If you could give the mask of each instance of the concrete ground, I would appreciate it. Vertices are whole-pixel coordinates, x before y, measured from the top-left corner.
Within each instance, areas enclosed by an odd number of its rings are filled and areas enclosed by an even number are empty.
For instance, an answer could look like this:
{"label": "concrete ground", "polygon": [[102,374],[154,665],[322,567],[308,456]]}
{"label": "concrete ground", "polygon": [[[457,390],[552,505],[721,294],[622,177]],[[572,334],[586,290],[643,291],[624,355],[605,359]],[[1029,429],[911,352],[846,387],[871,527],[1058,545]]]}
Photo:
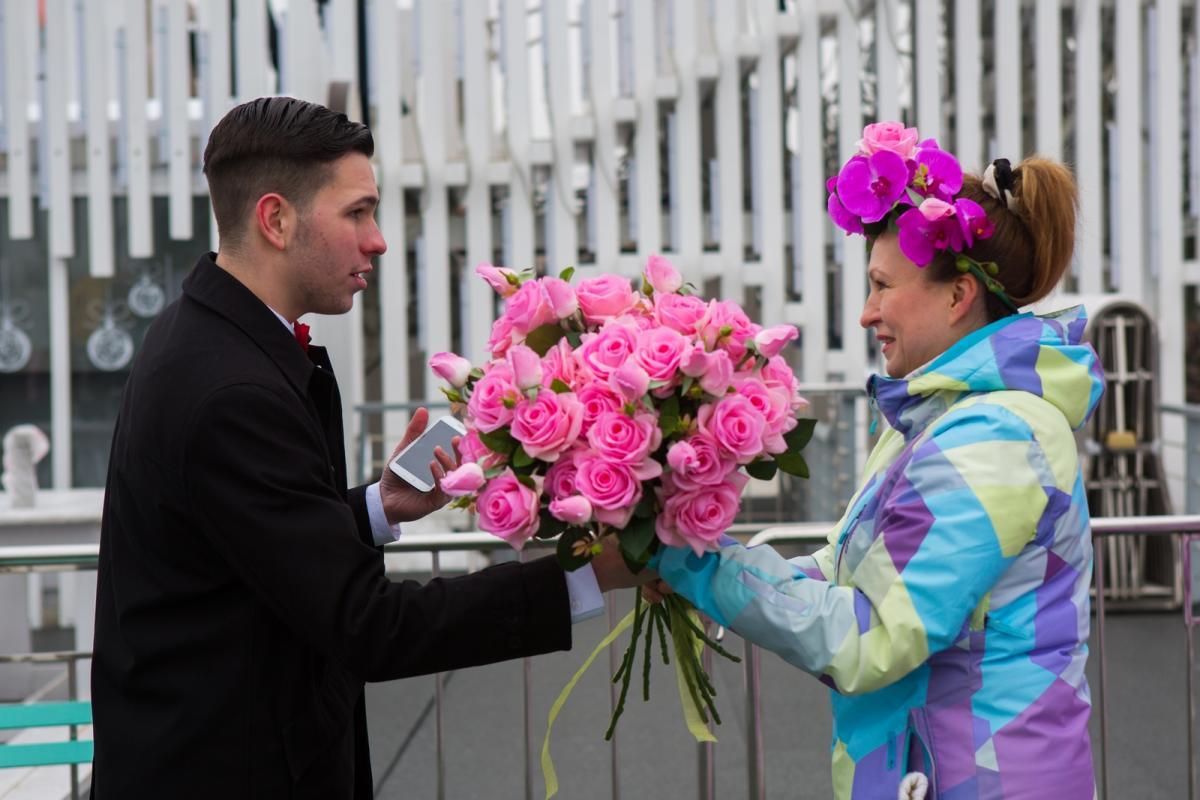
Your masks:
{"label": "concrete ground", "polygon": [[[1107,629],[1110,798],[1187,798],[1185,649],[1183,623],[1177,614],[1111,615]],[[518,661],[444,674],[443,718],[446,798],[524,798],[522,663]],[[775,798],[830,798],[829,756],[830,724],[826,687],[767,652],[761,663],[767,797]],[[685,798],[698,796],[698,748],[683,726],[674,675],[656,661],[652,670],[650,703],[640,700],[640,668],[617,733],[619,791],[622,798]],[[367,686],[377,798],[436,798],[434,681],[432,676]],[[556,723],[551,746],[564,800],[612,798],[610,747],[602,738],[609,720],[608,660],[602,655],[580,682]],[[717,729],[715,785],[717,798],[747,797],[744,679],[741,667],[718,658],[714,669],[723,724]],[[531,736],[533,740],[533,797],[545,796],[538,760],[548,712],[554,698],[610,627],[603,617],[576,625],[574,650],[532,659]],[[1095,705],[1100,706],[1094,641],[1089,673]],[[1093,741],[1098,763],[1099,711],[1093,713]],[[740,654],[742,641],[730,634],[727,648]],[[625,592],[620,605],[628,611],[633,596]]]}

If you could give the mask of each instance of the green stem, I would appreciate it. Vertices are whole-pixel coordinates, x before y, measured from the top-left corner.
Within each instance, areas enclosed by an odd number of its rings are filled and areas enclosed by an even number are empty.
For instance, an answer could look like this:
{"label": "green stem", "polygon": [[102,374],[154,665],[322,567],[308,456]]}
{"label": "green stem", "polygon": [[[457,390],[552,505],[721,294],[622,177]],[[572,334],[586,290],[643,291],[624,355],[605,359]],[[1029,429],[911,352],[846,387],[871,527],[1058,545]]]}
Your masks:
{"label": "green stem", "polygon": [[[645,625],[646,630],[643,648],[643,698],[644,702],[649,702],[650,672],[652,649],[652,640],[655,627],[651,619]],[[653,606],[650,606],[645,613],[649,616],[653,617]]]}
{"label": "green stem", "polygon": [[718,643],[707,635],[705,631],[692,620],[686,609],[680,609],[678,614],[683,620],[685,625],[693,631],[698,638],[720,655],[736,663],[740,663],[741,658],[727,651]]}
{"label": "green stem", "polygon": [[617,705],[614,710],[610,725],[605,735],[605,740],[610,741],[613,735],[618,721],[623,711],[632,675],[632,665],[636,655],[636,649],[642,622],[644,617],[641,592],[636,592],[634,623],[630,644],[626,654],[623,666],[622,684]]}
{"label": "green stem", "polygon": [[664,620],[668,614],[666,610],[661,604],[653,606],[654,616],[654,623],[658,629],[658,633],[662,660],[664,665],[669,665],[670,661],[667,644],[666,627]]}

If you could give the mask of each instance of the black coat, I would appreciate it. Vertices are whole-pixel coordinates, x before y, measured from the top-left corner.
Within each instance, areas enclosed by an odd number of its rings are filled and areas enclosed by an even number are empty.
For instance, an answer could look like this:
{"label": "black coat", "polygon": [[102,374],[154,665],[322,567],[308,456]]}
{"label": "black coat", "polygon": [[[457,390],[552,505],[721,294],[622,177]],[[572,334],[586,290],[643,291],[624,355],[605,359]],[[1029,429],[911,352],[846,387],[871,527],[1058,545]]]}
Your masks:
{"label": "black coat", "polygon": [[272,312],[208,254],[184,282],[183,294],[150,328],[128,379],[112,445],[102,524],[92,682],[95,748],[92,797],[102,800],[138,798],[370,798],[372,790],[362,684],[491,662],[571,647],[566,581],[553,559],[499,565],[472,575],[421,584],[386,580],[381,552],[372,545],[363,486],[347,492],[339,391],[323,348],[311,346],[307,356]]}

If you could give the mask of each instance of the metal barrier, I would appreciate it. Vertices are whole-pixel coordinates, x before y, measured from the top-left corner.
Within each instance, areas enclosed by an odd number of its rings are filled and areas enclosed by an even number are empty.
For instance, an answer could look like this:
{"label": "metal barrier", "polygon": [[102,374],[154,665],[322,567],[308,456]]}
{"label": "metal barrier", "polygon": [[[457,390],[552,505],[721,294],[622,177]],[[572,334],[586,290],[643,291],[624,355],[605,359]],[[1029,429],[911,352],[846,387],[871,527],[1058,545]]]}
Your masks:
{"label": "metal barrier", "polygon": [[[1114,535],[1129,534],[1153,536],[1178,535],[1183,574],[1191,575],[1191,543],[1200,541],[1200,515],[1135,518],[1101,518],[1092,520],[1093,541]],[[97,544],[0,548],[0,573],[96,569],[99,548]],[[761,714],[760,649],[746,641],[744,664],[746,691],[748,797],[757,799],[766,797]],[[433,577],[440,575],[440,553],[458,551],[508,551],[510,545],[485,532],[442,534],[407,534],[384,550],[388,553],[431,553]],[[818,548],[825,545],[832,522],[761,527],[752,525],[736,525],[732,533],[752,534],[748,544],[790,544]],[[1108,797],[1106,755],[1108,742],[1105,650],[1104,646],[1105,592],[1096,591],[1096,645],[1098,675],[1099,753],[1101,797]],[[1195,712],[1193,630],[1195,623],[1191,582],[1185,580],[1183,608],[1187,649],[1189,796],[1196,798],[1197,760],[1194,744]],[[532,660],[526,657],[523,664],[525,798],[534,798],[535,752],[533,722],[531,716]],[[445,759],[442,710],[443,696],[442,677],[435,676],[435,737],[437,797],[445,797]],[[712,744],[699,744],[698,753],[699,795],[707,800],[714,797],[714,764]],[[611,797],[619,798],[619,767],[616,735],[610,744]],[[29,657],[67,661],[72,668],[77,659],[91,657],[87,652],[0,657],[0,662]],[[1095,547],[1094,586],[1104,586],[1105,548]],[[531,551],[550,549],[554,541],[531,540],[520,556],[523,561]],[[606,602],[610,626],[617,622],[615,598],[611,592]],[[616,671],[616,649],[610,649],[610,671]],[[610,692],[610,702],[615,706],[615,690]]]}

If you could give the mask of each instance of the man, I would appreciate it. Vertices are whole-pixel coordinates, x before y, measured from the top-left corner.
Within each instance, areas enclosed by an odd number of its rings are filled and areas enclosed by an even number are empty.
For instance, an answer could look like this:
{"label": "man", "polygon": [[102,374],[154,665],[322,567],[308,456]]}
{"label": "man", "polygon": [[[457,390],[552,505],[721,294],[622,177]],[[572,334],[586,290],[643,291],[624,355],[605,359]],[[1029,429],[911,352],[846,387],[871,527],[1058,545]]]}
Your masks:
{"label": "man", "polygon": [[[369,158],[374,148],[369,130],[326,108],[289,98],[264,98],[234,108],[213,130],[204,156],[221,241],[220,253],[203,255],[175,301],[149,330],[128,381],[113,440],[102,525],[92,692],[95,720],[94,798],[370,798],[372,791],[362,684],[570,648],[569,598],[598,610],[600,590],[635,584],[614,548],[568,580],[552,558],[500,565],[473,575],[421,585],[387,581],[378,544],[394,538],[396,524],[425,515],[447,501],[439,489],[423,495],[384,469],[380,483],[347,491],[339,391],[323,348],[298,344],[291,322],[306,313],[345,313],[386,245],[373,219],[378,194]],[[400,447],[424,430],[427,413],[416,412]],[[433,474],[439,479],[455,461],[440,450]]]}

